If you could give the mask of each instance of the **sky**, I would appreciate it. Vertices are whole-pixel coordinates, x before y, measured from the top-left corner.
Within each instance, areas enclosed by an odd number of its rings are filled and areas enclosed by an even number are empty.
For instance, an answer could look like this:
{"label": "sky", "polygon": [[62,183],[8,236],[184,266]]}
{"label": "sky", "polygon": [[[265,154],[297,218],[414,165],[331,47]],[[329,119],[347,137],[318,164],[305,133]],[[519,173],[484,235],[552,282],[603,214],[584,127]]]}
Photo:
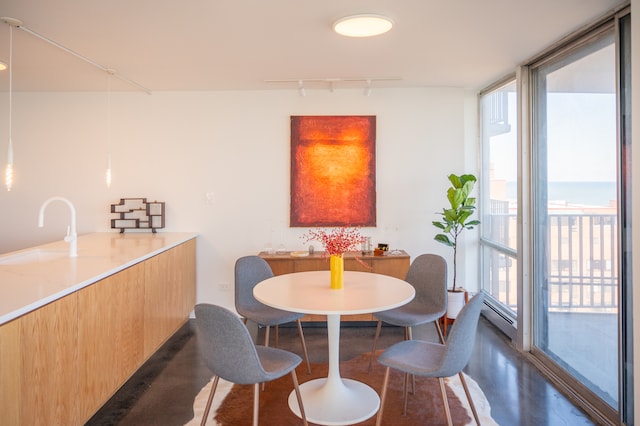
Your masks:
{"label": "sky", "polygon": [[[537,81],[542,81],[546,88],[546,118],[540,122],[547,128],[534,129],[547,138],[547,152],[546,161],[548,182],[615,182],[617,173],[617,152],[615,76],[615,45],[612,36],[566,56],[536,69],[534,89]],[[502,88],[508,95],[508,120],[512,131],[491,138],[491,160],[495,178],[515,182],[517,174],[517,102],[514,83]],[[537,162],[542,156],[534,156]]]}

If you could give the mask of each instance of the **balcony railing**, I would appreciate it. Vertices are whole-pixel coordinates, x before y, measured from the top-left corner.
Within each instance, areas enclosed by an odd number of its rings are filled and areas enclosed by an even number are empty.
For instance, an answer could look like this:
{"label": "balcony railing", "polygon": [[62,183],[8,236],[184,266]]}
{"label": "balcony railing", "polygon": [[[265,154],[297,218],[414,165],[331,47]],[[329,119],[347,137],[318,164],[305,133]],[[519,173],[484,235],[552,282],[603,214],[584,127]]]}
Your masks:
{"label": "balcony railing", "polygon": [[[558,311],[612,312],[618,308],[618,292],[619,278],[617,258],[618,235],[616,214],[561,213],[546,215],[546,262],[541,268],[545,278],[549,310]],[[483,261],[486,266],[485,275],[486,290],[502,303],[516,312],[517,306],[517,261],[515,251],[503,250],[499,246],[515,247],[516,227],[516,215],[507,213],[502,209],[493,209],[490,220],[483,222],[491,227],[492,240],[497,242],[495,246],[485,245],[483,252]]]}
{"label": "balcony railing", "polygon": [[617,223],[616,216],[612,214],[554,214],[548,216],[549,252],[547,269],[548,275],[549,307],[560,309],[604,309],[617,308],[618,277],[617,252]]}

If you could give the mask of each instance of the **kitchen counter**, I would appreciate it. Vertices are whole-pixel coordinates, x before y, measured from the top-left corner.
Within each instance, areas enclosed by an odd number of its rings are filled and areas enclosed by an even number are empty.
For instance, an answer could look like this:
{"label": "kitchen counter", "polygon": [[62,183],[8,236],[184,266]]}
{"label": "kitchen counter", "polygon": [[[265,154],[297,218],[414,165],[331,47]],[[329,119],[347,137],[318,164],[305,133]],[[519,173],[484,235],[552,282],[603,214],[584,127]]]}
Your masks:
{"label": "kitchen counter", "polygon": [[44,424],[83,426],[95,413],[175,331],[187,322],[196,300],[196,233],[96,233],[78,237],[78,257],[70,258],[68,244],[60,241],[0,256],[0,410],[3,425],[12,426]]}
{"label": "kitchen counter", "polygon": [[77,291],[96,282],[196,237],[196,233],[97,233],[78,236],[78,257],[74,258],[69,257],[69,245],[63,240],[27,249],[0,255],[0,325]]}

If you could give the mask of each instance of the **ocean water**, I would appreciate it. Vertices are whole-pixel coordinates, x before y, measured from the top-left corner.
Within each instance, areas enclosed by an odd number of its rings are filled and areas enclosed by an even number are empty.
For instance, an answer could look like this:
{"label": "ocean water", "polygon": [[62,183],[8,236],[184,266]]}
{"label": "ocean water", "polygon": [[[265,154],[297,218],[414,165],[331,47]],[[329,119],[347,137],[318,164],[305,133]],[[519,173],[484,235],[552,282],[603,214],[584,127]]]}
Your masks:
{"label": "ocean water", "polygon": [[[609,206],[611,201],[615,201],[617,197],[616,182],[550,182],[548,185],[548,199],[555,201],[564,201],[569,204],[576,204],[594,206]],[[507,182],[507,194],[508,198],[516,198],[516,182]]]}

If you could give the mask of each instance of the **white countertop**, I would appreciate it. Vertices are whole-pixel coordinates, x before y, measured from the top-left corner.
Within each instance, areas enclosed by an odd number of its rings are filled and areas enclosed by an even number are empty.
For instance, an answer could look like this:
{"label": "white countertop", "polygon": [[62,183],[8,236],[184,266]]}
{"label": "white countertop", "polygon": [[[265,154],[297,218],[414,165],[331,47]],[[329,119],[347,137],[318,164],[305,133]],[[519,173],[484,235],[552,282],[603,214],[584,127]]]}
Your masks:
{"label": "white countertop", "polygon": [[[0,255],[0,325],[27,313],[151,257],[196,237],[196,233],[162,233],[97,233],[78,236],[78,257],[74,258],[68,257],[69,245],[62,240],[28,249]],[[41,259],[23,263],[19,262],[20,256],[28,257],[34,249],[42,254]],[[11,259],[18,259],[15,263]]]}

